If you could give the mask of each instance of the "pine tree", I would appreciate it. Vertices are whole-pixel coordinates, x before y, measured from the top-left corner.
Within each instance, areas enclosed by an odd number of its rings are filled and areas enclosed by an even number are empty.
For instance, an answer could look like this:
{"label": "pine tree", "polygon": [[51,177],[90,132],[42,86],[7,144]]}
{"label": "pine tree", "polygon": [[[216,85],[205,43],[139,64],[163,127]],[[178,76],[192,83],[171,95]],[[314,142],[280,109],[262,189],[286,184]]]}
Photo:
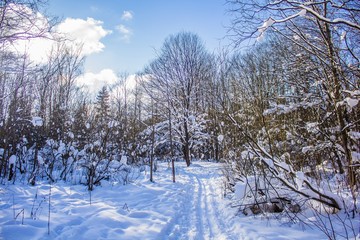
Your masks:
{"label": "pine tree", "polygon": [[103,129],[108,125],[110,118],[110,94],[106,86],[104,86],[99,92],[96,98],[96,104],[95,111],[96,109],[95,116],[95,122],[98,128],[100,128],[99,130]]}
{"label": "pine tree", "polygon": [[75,140],[77,144],[80,149],[86,144],[89,139],[90,131],[90,126],[88,122],[88,109],[87,105],[84,100],[83,104],[79,104],[79,105],[75,111],[74,116],[74,120],[72,128],[72,131],[74,135]]}

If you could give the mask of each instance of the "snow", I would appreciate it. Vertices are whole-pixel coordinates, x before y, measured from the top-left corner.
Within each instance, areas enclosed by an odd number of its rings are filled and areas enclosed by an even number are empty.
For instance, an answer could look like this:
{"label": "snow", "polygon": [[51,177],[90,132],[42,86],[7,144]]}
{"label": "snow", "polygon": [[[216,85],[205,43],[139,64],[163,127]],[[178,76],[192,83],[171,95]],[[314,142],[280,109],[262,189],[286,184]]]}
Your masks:
{"label": "snow", "polygon": [[351,91],[347,90],[344,90],[344,92],[350,93],[352,97],[360,96],[360,90]]}
{"label": "snow", "polygon": [[304,17],[305,16],[307,12],[306,9],[302,9],[298,14],[298,16]]}
{"label": "snow", "polygon": [[44,164],[44,158],[43,160],[42,156],[38,155],[38,158],[37,159],[39,164],[42,165]]}
{"label": "snow", "polygon": [[352,139],[356,141],[356,140],[360,139],[360,132],[353,131],[349,131],[349,135]]}
{"label": "snow", "polygon": [[9,165],[15,165],[16,163],[17,158],[16,155],[11,155],[9,159]]}
{"label": "snow", "polygon": [[336,104],[337,106],[341,106],[346,105],[351,109],[355,107],[356,107],[359,102],[359,101],[360,100],[356,99],[353,98],[348,97],[346,98],[342,101],[341,101]]}
{"label": "snow", "polygon": [[345,100],[348,105],[350,108],[354,108],[359,102],[359,100],[357,99],[355,99],[347,97]]}
{"label": "snow", "polygon": [[68,132],[67,135],[68,135],[70,139],[74,139],[74,135],[73,132]]}
{"label": "snow", "polygon": [[287,163],[283,162],[279,162],[279,166],[285,170],[289,172],[291,171],[291,169],[289,165]]}
{"label": "snow", "polygon": [[317,133],[318,131],[318,127],[319,123],[317,122],[308,122],[310,123],[306,123],[306,130],[311,133]]}
{"label": "snow", "polygon": [[120,160],[120,164],[127,165],[127,157],[124,155],[122,155]]}
{"label": "snow", "polygon": [[306,146],[302,148],[302,153],[304,153],[304,154],[314,149],[314,146],[310,145],[311,146]]}
{"label": "snow", "polygon": [[[155,183],[149,182],[149,174],[146,170],[137,180],[127,185],[107,184],[97,187],[90,195],[85,186],[60,183],[51,186],[44,183],[33,187],[19,183],[3,185],[0,189],[0,239],[14,240],[21,239],[123,239],[240,239],[326,239],[320,232],[301,225],[291,225],[272,219],[265,220],[258,216],[238,216],[236,208],[230,207],[233,201],[229,198],[224,198],[222,167],[220,163],[196,162],[187,168],[184,163],[176,163],[176,183],[171,182],[171,172],[166,163],[159,164],[158,171],[154,173]],[[47,228],[50,190],[51,190],[50,207],[51,218],[49,236]]]}
{"label": "snow", "polygon": [[345,39],[347,32],[345,31],[343,31],[340,38],[342,41],[345,40]]}
{"label": "snow", "polygon": [[271,159],[264,158],[263,160],[269,167],[270,168],[274,168],[274,161]]}
{"label": "snow", "polygon": [[264,32],[267,28],[272,26],[275,22],[275,20],[271,18],[267,19],[266,21],[264,21],[263,25],[257,30],[261,33]]}
{"label": "snow", "polygon": [[258,28],[259,36],[257,37],[257,41],[261,41],[263,39],[265,31],[270,27],[276,22],[274,19],[270,18],[265,21],[264,22],[262,26]]}
{"label": "snow", "polygon": [[235,192],[234,194],[236,199],[240,199],[239,200],[245,197],[246,193],[246,183],[242,182],[237,182],[235,186]]}
{"label": "snow", "polygon": [[115,121],[110,121],[108,124],[108,128],[112,128],[117,126],[117,122]]}
{"label": "snow", "polygon": [[43,125],[43,121],[41,117],[33,117],[31,123],[32,121],[33,126],[42,126]]}
{"label": "snow", "polygon": [[295,182],[296,182],[297,189],[301,189],[303,184],[304,180],[307,180],[304,173],[301,171],[297,171],[296,174]]}
{"label": "snow", "polygon": [[351,153],[353,161],[360,162],[360,153],[358,152],[352,151]]}

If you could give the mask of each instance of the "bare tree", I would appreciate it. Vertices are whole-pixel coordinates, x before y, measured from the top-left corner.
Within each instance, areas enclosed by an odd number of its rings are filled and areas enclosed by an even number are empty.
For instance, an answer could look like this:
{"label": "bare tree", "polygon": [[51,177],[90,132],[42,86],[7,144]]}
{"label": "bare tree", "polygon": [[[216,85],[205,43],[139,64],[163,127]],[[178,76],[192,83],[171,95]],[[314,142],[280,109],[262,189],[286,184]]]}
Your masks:
{"label": "bare tree", "polygon": [[[54,23],[54,22],[40,13],[40,11],[46,1],[34,0],[8,0],[0,2],[0,44],[1,48],[0,55],[1,62],[0,73],[0,84],[1,88],[0,95],[0,118],[2,123],[1,127],[6,128],[10,125],[5,123],[5,119],[12,119],[10,108],[16,107],[20,104],[25,104],[31,107],[31,103],[35,100],[34,89],[34,80],[39,69],[31,65],[28,58],[25,53],[17,53],[12,46],[16,41],[25,40],[42,37],[50,37],[49,33]],[[3,153],[1,166],[6,165],[7,155],[7,149],[9,149],[9,142],[6,140],[0,145],[5,150]],[[17,117],[30,123],[29,114],[24,114],[24,116]],[[4,136],[5,140],[11,135]]]}
{"label": "bare tree", "polygon": [[360,97],[352,93],[359,88],[359,78],[360,38],[360,3],[356,1],[304,1],[300,0],[292,1],[269,1],[253,0],[249,1],[235,0],[229,0],[230,12],[234,14],[233,23],[230,30],[237,46],[246,40],[250,42],[263,39],[265,31],[271,31],[281,35],[286,39],[312,55],[321,74],[318,80],[324,90],[329,109],[336,117],[337,124],[340,129],[337,133],[338,142],[343,147],[341,153],[344,157],[344,164],[347,168],[348,183],[353,188],[356,184],[353,161],[352,150],[359,143],[352,140],[349,134],[350,131],[357,131],[359,127],[358,114],[353,114],[353,110],[347,106],[348,99],[356,99]]}
{"label": "bare tree", "polygon": [[47,2],[43,0],[7,0],[5,1],[1,1],[0,6],[0,45],[6,45],[18,40],[26,40],[34,38],[45,37],[51,37],[48,34],[54,25],[55,21],[48,18],[40,14],[40,9]]}
{"label": "bare tree", "polygon": [[179,121],[178,128],[172,127],[172,133],[178,137],[181,145],[184,158],[188,166],[191,164],[191,155],[192,147],[191,142],[193,137],[190,129],[190,125],[198,113],[196,110],[201,93],[202,89],[201,85],[208,76],[209,56],[198,36],[191,33],[183,32],[176,35],[173,35],[166,39],[157,59],[151,63],[145,71],[145,73],[149,78],[146,87],[151,96],[155,101],[160,103],[166,100],[166,108],[171,122]]}

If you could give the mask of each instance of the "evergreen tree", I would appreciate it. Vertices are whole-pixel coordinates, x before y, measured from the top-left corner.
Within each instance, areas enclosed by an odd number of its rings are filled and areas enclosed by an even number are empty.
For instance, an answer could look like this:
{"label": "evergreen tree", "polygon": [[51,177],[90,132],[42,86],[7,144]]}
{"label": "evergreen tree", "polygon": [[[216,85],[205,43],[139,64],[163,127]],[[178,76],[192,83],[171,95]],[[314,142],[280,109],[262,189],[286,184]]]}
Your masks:
{"label": "evergreen tree", "polygon": [[106,86],[104,86],[99,92],[96,98],[95,117],[95,121],[98,127],[103,128],[107,125],[110,119],[110,94]]}
{"label": "evergreen tree", "polygon": [[72,128],[72,133],[73,131],[75,141],[76,141],[78,146],[80,149],[86,144],[89,139],[90,131],[90,124],[88,121],[88,107],[85,101],[83,103],[79,105],[75,111],[74,116],[74,120]]}

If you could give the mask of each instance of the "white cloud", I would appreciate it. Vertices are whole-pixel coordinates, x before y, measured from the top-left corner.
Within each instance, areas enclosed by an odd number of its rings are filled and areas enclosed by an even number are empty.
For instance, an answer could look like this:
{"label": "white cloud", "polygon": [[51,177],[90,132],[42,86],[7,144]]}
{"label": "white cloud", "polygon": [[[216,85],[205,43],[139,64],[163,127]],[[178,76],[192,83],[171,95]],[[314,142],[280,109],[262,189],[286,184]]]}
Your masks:
{"label": "white cloud", "polygon": [[132,91],[133,91],[140,82],[140,80],[139,75],[133,74],[126,76],[126,78],[122,77],[120,77],[121,80],[117,86],[112,89],[111,94],[114,98],[120,99],[124,99],[125,97],[129,100],[132,99],[132,94],[128,94]]}
{"label": "white cloud", "polygon": [[101,52],[105,47],[103,43],[100,40],[112,32],[104,29],[102,25],[104,23],[101,21],[99,21],[92,18],[83,19],[79,19],[67,18],[64,22],[60,23],[56,30],[65,35],[65,37],[72,41],[75,45],[83,44],[82,51],[83,55],[89,55],[93,53]]}
{"label": "white cloud", "polygon": [[116,28],[122,36],[121,38],[126,42],[129,42],[131,37],[133,33],[132,30],[124,25],[121,24],[116,27]]}
{"label": "white cloud", "polygon": [[46,63],[48,59],[48,57],[53,47],[55,42],[54,41],[47,38],[35,38],[33,39],[24,41],[20,41],[18,42],[18,46],[22,46],[20,48],[21,50],[19,51],[27,53],[31,61],[35,62],[36,63]]}
{"label": "white cloud", "polygon": [[[53,35],[59,35],[67,39],[66,44],[69,47],[82,46],[82,55],[87,56],[101,51],[106,47],[100,40],[112,32],[102,27],[103,22],[91,18],[83,19],[79,19],[67,18],[56,27]],[[35,38],[28,40],[18,40],[13,45],[13,51],[21,53],[27,53],[30,57],[30,59],[36,63],[46,63],[46,62],[51,51],[55,46],[56,42],[51,39],[50,33],[48,33],[45,38]],[[37,21],[47,24],[47,19],[44,17]]]}
{"label": "white cloud", "polygon": [[124,11],[121,17],[121,19],[125,21],[129,21],[133,19],[133,13],[130,11]]}
{"label": "white cloud", "polygon": [[97,73],[88,72],[82,75],[77,78],[77,85],[85,87],[88,90],[92,93],[96,93],[104,86],[111,85],[117,82],[118,78],[115,72],[111,69],[104,69]]}
{"label": "white cloud", "polygon": [[128,76],[125,82],[125,85],[127,89],[133,89],[135,88],[137,84],[137,80],[138,76],[136,74],[132,74]]}

